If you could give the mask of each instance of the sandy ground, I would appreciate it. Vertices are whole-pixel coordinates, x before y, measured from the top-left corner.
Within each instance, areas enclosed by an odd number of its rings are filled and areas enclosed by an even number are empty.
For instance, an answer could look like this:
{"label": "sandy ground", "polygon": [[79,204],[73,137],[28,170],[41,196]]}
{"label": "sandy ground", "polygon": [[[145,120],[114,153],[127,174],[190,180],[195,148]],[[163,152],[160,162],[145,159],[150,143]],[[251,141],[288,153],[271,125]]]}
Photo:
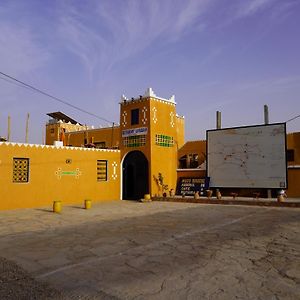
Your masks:
{"label": "sandy ground", "polygon": [[0,299],[248,299],[300,299],[300,208],[278,208],[208,205],[185,203],[166,203],[160,202],[142,203],[119,201],[95,205],[91,210],[84,210],[76,206],[64,207],[62,214],[54,214],[47,209],[31,209],[0,212],[0,219],[0,268]]}

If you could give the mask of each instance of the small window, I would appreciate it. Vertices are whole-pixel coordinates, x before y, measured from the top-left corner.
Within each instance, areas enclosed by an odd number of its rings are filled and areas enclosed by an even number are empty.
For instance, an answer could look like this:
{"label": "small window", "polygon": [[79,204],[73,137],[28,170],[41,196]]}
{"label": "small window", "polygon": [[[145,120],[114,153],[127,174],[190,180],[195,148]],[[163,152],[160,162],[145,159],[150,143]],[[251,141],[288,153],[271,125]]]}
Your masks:
{"label": "small window", "polygon": [[13,182],[16,183],[25,183],[29,182],[29,158],[13,158]]}
{"label": "small window", "polygon": [[190,154],[189,156],[190,164],[190,168],[197,168],[199,165],[198,158],[198,154]]}
{"label": "small window", "polygon": [[135,109],[131,110],[131,125],[135,125],[139,124],[139,109]]}
{"label": "small window", "polygon": [[287,151],[287,161],[289,162],[293,162],[294,160],[294,149],[290,149],[288,150]]}
{"label": "small window", "polygon": [[185,156],[180,157],[179,162],[179,167],[180,169],[184,169],[187,168],[187,155],[183,155]]}
{"label": "small window", "polygon": [[107,160],[97,160],[97,181],[107,181]]}

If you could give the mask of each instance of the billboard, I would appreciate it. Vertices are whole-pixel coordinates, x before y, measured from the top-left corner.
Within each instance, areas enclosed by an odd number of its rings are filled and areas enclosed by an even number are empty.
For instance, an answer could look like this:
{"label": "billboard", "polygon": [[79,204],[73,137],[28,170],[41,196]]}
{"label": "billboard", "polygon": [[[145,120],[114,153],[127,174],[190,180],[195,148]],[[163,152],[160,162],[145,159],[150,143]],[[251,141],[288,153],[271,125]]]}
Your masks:
{"label": "billboard", "polygon": [[216,187],[247,188],[287,188],[287,173],[286,150],[286,128],[285,123],[278,123],[274,124],[250,126],[212,130],[207,130],[207,176],[210,177],[210,187]]}

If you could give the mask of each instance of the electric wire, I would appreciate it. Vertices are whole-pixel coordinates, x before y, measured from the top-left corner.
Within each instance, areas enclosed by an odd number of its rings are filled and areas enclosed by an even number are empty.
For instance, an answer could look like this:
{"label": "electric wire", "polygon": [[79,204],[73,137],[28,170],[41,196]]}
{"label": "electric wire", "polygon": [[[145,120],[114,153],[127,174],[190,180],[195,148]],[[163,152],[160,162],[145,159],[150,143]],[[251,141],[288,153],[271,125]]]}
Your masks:
{"label": "electric wire", "polygon": [[[116,123],[111,121],[97,115],[79,107],[72,104],[62,99],[52,95],[37,88],[24,82],[5,73],[0,71],[0,74],[10,79],[11,80],[5,79],[7,78],[0,77],[0,79],[24,88],[34,91],[50,98],[56,101],[73,108],[73,109],[77,110],[101,120],[114,125]],[[298,115],[288,120],[284,123],[286,123],[290,122],[300,117],[300,115]]]}
{"label": "electric wire", "polygon": [[300,117],[300,115],[298,115],[286,121],[286,123],[287,123],[296,119]]}
{"label": "electric wire", "polygon": [[[106,122],[113,125],[116,123],[114,122],[113,122],[97,115],[93,113],[81,108],[66,101],[61,98],[59,98],[41,90],[42,89],[37,88],[18,79],[5,73],[0,71],[0,75],[7,77],[5,78],[1,77],[0,78],[1,79],[7,81],[11,83],[15,82],[17,83],[16,85],[36,92],[41,94],[52,99],[65,105],[73,108],[74,109],[82,112],[89,115]],[[11,81],[7,80],[8,77]]]}

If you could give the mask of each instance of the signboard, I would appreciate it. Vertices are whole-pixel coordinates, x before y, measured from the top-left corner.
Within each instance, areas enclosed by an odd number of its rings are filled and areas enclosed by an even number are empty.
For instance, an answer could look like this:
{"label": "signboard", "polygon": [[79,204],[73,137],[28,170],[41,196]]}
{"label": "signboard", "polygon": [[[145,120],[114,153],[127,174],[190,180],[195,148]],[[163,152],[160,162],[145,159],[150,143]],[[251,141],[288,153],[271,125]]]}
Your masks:
{"label": "signboard", "polygon": [[287,188],[287,173],[286,150],[286,130],[285,123],[240,127],[215,130],[207,130],[207,174],[210,178],[210,186],[218,188],[220,187],[243,188]]}
{"label": "signboard", "polygon": [[138,128],[122,130],[122,137],[136,136],[141,135],[147,135],[148,131],[148,128],[146,127],[142,127]]}
{"label": "signboard", "polygon": [[185,178],[181,177],[180,179],[179,177],[179,182],[177,188],[177,194],[184,195],[182,194],[189,195],[194,195],[197,190],[199,193],[199,195],[204,195],[205,191],[209,188],[209,179],[208,177],[202,178]]}

